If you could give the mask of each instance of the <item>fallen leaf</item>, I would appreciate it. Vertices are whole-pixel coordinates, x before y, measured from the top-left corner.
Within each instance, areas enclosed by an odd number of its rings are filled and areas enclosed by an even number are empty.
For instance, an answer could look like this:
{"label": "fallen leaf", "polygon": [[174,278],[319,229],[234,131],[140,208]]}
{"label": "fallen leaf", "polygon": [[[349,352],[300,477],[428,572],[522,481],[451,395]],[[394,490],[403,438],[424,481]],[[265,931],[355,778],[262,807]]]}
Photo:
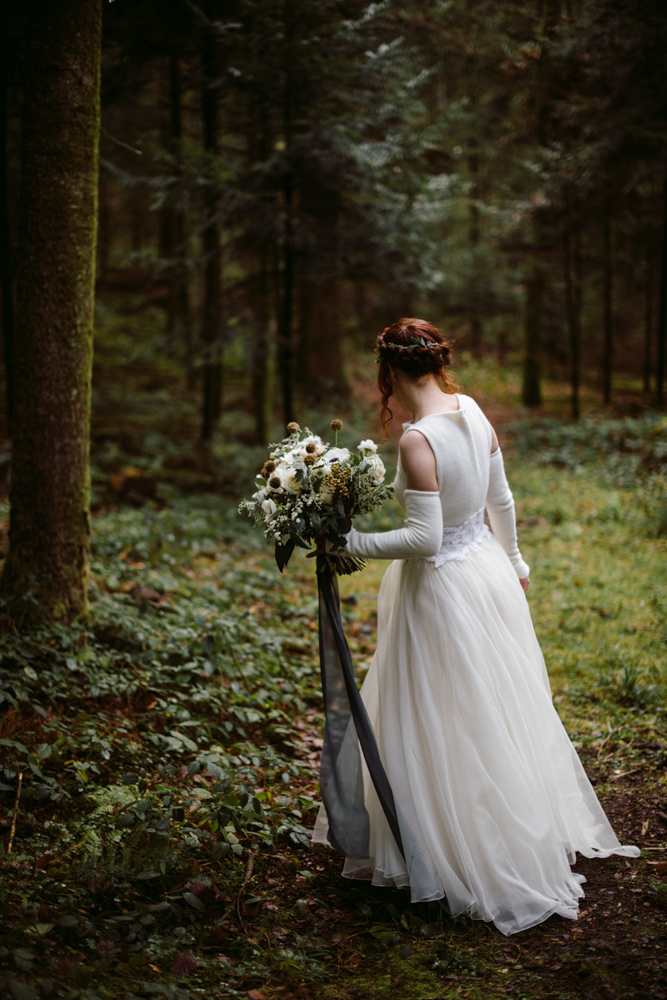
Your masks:
{"label": "fallen leaf", "polygon": [[663,861],[655,865],[654,868],[655,873],[660,876],[663,876],[667,874],[667,861]]}
{"label": "fallen leaf", "polygon": [[242,911],[247,915],[253,917],[259,913],[262,901],[256,897],[248,897],[242,904]]}
{"label": "fallen leaf", "polygon": [[171,967],[170,971],[172,975],[179,977],[187,976],[198,967],[199,963],[195,956],[189,952],[183,952],[176,958]]}
{"label": "fallen leaf", "polygon": [[246,995],[249,1000],[269,1000],[264,994],[257,990],[249,990]]}

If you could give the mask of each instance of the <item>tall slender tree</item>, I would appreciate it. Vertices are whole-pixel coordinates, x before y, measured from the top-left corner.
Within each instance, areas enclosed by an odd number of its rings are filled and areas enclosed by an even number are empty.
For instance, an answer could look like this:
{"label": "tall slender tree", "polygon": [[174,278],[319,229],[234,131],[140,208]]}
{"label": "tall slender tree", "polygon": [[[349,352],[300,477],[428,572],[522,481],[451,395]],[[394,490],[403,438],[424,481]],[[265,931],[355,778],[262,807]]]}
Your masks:
{"label": "tall slender tree", "polygon": [[5,374],[6,414],[9,427],[11,427],[13,406],[14,332],[14,267],[10,226],[9,204],[10,198],[8,170],[8,105],[10,78],[10,50],[12,43],[12,8],[8,5],[3,5],[0,14],[0,278],[3,355]]}
{"label": "tall slender tree", "polygon": [[204,150],[207,154],[209,171],[206,188],[205,205],[206,218],[202,238],[205,266],[204,310],[202,336],[204,349],[201,439],[206,442],[211,440],[222,409],[222,344],[225,326],[222,277],[222,245],[218,213],[219,193],[215,178],[215,162],[219,149],[219,94],[216,80],[219,75],[218,40],[213,21],[216,11],[215,0],[208,0],[206,10],[208,21],[202,56],[202,97],[201,101]]}
{"label": "tall slender tree", "polygon": [[658,325],[657,366],[656,381],[658,406],[662,408],[665,402],[664,393],[664,386],[667,340],[667,165],[664,169],[663,222],[663,235],[661,253],[661,275]]}
{"label": "tall slender tree", "polygon": [[602,368],[603,399],[606,404],[611,403],[612,391],[613,363],[613,278],[611,212],[610,201],[607,197],[604,204],[603,227],[603,326],[604,330]]}
{"label": "tall slender tree", "polygon": [[89,523],[89,443],[93,297],[96,232],[99,122],[99,88],[102,0],[70,0],[56,5],[49,0],[26,0],[27,37],[23,85],[23,134],[19,247],[17,261],[15,390],[9,548],[1,583],[3,592],[17,612],[34,619],[68,620],[87,611]]}
{"label": "tall slender tree", "polygon": [[583,281],[582,268],[582,243],[581,220],[579,206],[575,206],[570,192],[566,204],[566,216],[564,230],[564,270],[566,297],[571,394],[571,415],[573,420],[578,420],[580,415],[581,340],[582,290]]}
{"label": "tall slender tree", "polygon": [[643,391],[648,394],[651,390],[652,357],[654,314],[654,282],[655,278],[654,257],[654,249],[650,237],[647,241],[645,256],[645,297],[644,330],[643,371]]}

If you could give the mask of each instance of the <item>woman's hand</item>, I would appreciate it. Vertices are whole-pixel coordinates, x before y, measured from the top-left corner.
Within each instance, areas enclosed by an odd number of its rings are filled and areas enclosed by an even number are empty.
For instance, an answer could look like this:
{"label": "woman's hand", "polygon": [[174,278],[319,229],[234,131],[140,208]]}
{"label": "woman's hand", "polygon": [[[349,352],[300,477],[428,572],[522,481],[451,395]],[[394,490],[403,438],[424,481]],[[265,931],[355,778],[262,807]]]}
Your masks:
{"label": "woman's hand", "polygon": [[520,583],[524,592],[525,593],[526,593],[530,584],[530,580],[529,576],[519,580]]}

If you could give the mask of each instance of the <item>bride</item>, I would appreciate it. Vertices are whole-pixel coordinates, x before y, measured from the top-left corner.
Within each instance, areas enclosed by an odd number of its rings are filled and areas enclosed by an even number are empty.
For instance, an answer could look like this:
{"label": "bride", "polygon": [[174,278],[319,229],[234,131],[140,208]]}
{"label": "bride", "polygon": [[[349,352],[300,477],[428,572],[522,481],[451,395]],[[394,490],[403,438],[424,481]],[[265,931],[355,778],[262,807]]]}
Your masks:
{"label": "bride", "polygon": [[[639,856],[637,847],[620,846],[553,706],[547,674],[526,601],[530,573],[517,545],[514,506],[495,432],[475,400],[454,391],[448,346],[434,326],[419,319],[404,319],[384,330],[376,343],[384,426],[391,420],[390,397],[412,416],[401,437],[395,495],[407,512],[403,528],[381,533],[349,532],[345,552],[354,556],[391,559],[378,595],[378,647],[361,692],[396,806],[403,852],[398,848],[365,766],[363,795],[370,822],[369,857],[346,858],[343,874],[372,880],[375,885],[409,887],[412,901],[442,900],[449,912],[493,922],[502,933],[512,935],[556,914],[576,920],[584,877],[570,870],[577,851],[586,857]],[[313,833],[314,842],[327,843],[328,821],[322,806]]]}

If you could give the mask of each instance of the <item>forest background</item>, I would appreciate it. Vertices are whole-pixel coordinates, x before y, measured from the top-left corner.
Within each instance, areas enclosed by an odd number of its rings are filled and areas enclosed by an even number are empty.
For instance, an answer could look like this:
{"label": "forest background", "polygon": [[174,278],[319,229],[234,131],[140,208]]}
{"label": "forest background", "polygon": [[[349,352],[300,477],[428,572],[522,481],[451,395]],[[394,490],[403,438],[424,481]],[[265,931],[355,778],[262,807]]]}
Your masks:
{"label": "forest background", "polygon": [[[286,997],[479,996],[628,997],[667,987],[658,951],[664,883],[665,653],[666,428],[664,402],[667,277],[667,14],[659,0],[383,0],[169,1],[30,0],[3,10],[0,122],[0,264],[5,405],[0,415],[3,569],[0,673],[4,875],[0,989],[8,998],[217,995]],[[483,928],[407,906],[402,896],[342,888],[334,860],[305,848],[316,799],[317,742],[321,739],[313,581],[305,568],[281,579],[234,511],[273,441],[291,418],[324,432],[332,416],[343,416],[346,436],[380,436],[371,348],[378,331],[401,315],[424,316],[454,341],[459,382],[486,407],[501,430],[535,580],[538,624],[561,712],[621,833],[646,847],[644,867],[617,866],[592,893],[583,937],[536,930],[523,949],[506,949]],[[348,628],[361,677],[374,648],[373,594],[383,569],[376,564],[344,591]],[[400,515],[390,504],[373,524],[390,527]]]}

